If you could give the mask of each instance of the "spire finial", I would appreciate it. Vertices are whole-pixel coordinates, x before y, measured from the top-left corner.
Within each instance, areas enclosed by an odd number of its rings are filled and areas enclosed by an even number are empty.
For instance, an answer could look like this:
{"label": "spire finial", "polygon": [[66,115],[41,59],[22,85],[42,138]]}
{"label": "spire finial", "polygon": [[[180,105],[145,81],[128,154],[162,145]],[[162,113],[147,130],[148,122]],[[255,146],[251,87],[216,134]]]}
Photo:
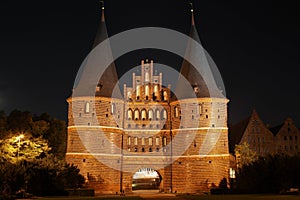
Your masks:
{"label": "spire finial", "polygon": [[192,26],[195,26],[194,13],[193,3],[191,1],[190,3],[191,8],[192,20]]}
{"label": "spire finial", "polygon": [[105,21],[104,10],[105,9],[104,5],[104,1],[100,1],[102,5],[102,10],[101,21],[104,22]]}

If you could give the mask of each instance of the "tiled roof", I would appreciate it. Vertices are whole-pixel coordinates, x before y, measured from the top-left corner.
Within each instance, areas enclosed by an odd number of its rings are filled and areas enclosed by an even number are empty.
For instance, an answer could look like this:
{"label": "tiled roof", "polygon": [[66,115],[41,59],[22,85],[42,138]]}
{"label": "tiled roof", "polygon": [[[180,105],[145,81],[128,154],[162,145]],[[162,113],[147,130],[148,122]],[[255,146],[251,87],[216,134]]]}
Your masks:
{"label": "tiled roof", "polygon": [[234,153],[234,148],[236,144],[239,144],[248,125],[251,118],[251,116],[250,116],[245,119],[239,122],[238,123],[233,125],[229,125],[229,145],[230,149],[229,149],[231,153]]}
{"label": "tiled roof", "polygon": [[[83,73],[82,80],[79,80],[85,82],[84,88],[75,88],[76,92],[76,96],[89,96],[112,97],[122,98],[122,97],[118,83],[118,77],[116,69],[114,62],[112,62],[105,70],[102,75],[98,80],[100,81],[96,84],[95,80],[91,81],[91,77],[95,77],[94,70],[87,70]],[[107,30],[104,15],[104,9],[102,9],[102,15],[98,30],[93,45],[94,50],[99,44],[108,39]],[[103,55],[100,56],[107,58],[113,58],[110,45],[105,45],[106,50],[98,53]],[[91,57],[91,65],[96,65],[99,63],[92,63],[95,61]],[[96,52],[90,57],[97,56],[98,52]],[[97,85],[101,90],[95,90]],[[88,57],[85,63],[87,63],[90,61]]]}
{"label": "tiled roof", "polygon": [[[217,87],[212,73],[211,64],[213,63],[207,55],[206,51],[202,46],[196,28],[194,24],[193,15],[192,18],[192,24],[188,42],[185,55],[185,58],[182,64],[180,72],[181,76],[180,75],[175,90],[177,99],[193,98],[198,97],[196,98],[212,97],[225,98],[221,91]],[[190,61],[200,64],[200,69],[196,69],[189,61]],[[194,43],[195,40],[198,44]]]}

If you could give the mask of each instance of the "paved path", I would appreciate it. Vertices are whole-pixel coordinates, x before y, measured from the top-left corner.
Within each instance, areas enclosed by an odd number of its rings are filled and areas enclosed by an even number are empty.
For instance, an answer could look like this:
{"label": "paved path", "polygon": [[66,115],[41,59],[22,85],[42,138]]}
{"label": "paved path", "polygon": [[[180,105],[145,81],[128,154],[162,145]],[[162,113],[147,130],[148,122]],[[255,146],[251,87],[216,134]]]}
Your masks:
{"label": "paved path", "polygon": [[136,195],[146,200],[149,199],[149,200],[158,199],[156,200],[165,199],[177,199],[177,200],[180,198],[177,198],[175,194],[163,194],[158,192],[160,191],[156,190],[138,190],[133,192],[133,195]]}

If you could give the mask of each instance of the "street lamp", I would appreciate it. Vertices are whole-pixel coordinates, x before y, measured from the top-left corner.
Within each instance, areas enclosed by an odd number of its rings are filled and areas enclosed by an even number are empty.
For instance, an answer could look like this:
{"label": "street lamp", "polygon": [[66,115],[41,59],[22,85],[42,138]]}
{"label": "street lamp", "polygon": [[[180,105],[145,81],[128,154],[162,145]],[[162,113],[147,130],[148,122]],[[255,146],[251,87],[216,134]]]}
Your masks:
{"label": "street lamp", "polygon": [[17,156],[17,161],[19,159],[19,155],[20,143],[21,139],[25,138],[24,137],[24,135],[22,134],[16,137],[16,138],[18,142]]}

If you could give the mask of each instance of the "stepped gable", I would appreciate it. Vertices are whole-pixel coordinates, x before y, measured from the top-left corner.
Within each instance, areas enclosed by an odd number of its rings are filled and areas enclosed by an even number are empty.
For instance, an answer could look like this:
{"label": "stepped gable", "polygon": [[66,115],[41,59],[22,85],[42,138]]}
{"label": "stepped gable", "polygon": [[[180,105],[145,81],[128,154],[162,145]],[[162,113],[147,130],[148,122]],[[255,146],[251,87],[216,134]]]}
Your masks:
{"label": "stepped gable", "polygon": [[[288,126],[293,125],[291,126],[295,126],[293,120],[289,117],[287,118],[286,118],[282,124],[272,127],[269,129],[273,134],[275,136],[279,135],[278,134],[285,125],[288,124]],[[300,129],[296,127],[298,130]]]}

